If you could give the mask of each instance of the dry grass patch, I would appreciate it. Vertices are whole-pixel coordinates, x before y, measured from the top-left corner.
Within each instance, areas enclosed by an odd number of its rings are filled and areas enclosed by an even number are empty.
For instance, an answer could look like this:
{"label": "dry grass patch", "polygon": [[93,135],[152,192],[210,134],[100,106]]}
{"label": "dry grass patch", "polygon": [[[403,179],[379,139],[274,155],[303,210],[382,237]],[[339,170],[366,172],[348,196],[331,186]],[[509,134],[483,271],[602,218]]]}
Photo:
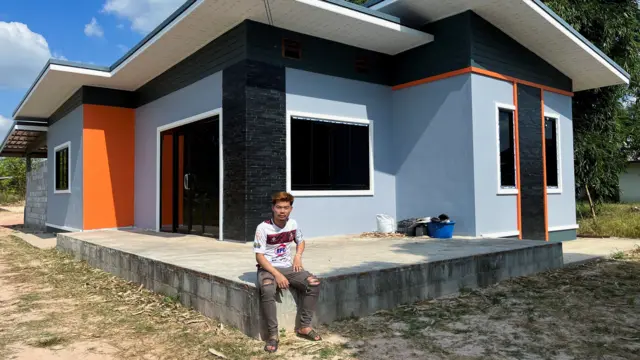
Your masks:
{"label": "dry grass patch", "polygon": [[[44,251],[32,247],[14,237],[5,237],[0,239],[0,292],[9,295],[0,300],[0,358],[22,358],[26,353],[45,360],[50,355],[58,359],[60,354],[71,354],[66,358],[127,359],[215,359],[209,348],[229,359],[249,359],[276,358],[293,359],[334,358],[341,353],[341,348],[331,343],[308,343],[289,335],[284,338],[278,355],[270,356],[262,350],[264,343],[247,337],[179,304],[176,299],[162,296],[89,266],[55,250]],[[93,347],[111,349],[106,353],[96,354]],[[96,344],[83,347],[77,344]]]}

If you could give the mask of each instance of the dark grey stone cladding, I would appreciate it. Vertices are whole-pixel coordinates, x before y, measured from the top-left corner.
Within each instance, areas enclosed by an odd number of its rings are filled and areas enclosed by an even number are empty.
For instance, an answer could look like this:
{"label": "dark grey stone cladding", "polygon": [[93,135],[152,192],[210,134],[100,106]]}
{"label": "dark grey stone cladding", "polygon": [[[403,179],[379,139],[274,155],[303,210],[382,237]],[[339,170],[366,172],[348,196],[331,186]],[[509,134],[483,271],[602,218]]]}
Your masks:
{"label": "dark grey stone cladding", "polygon": [[142,106],[159,98],[169,94],[228,67],[246,58],[246,50],[247,24],[243,22],[208,44],[168,70],[150,81],[138,90],[139,95],[138,106]]}
{"label": "dark grey stone cladding", "polygon": [[[247,55],[248,59],[259,61],[266,63],[333,76],[380,84],[389,85],[392,67],[391,56],[311,36],[282,29],[251,21],[247,21],[248,40]],[[282,56],[282,42],[284,38],[298,41],[301,46],[301,59],[290,59]],[[366,73],[356,72],[356,61],[360,56],[366,59],[369,69]]]}
{"label": "dark grey stone cladding", "polygon": [[520,79],[548,86],[567,91],[572,91],[572,80],[541,58],[475,13],[469,11],[471,42],[471,65],[477,67]]}
{"label": "dark grey stone cladding", "polygon": [[522,238],[529,240],[545,240],[546,227],[545,220],[545,205],[543,167],[542,136],[541,89],[523,85],[518,85],[518,123],[520,158],[520,183]]}
{"label": "dark grey stone cladding", "polygon": [[286,130],[286,113],[285,68],[246,59],[228,68],[223,71],[223,98],[224,120],[223,132],[224,180],[224,238],[229,240],[252,241],[257,224],[270,217],[270,199],[273,192],[285,190],[286,186],[285,140]]}

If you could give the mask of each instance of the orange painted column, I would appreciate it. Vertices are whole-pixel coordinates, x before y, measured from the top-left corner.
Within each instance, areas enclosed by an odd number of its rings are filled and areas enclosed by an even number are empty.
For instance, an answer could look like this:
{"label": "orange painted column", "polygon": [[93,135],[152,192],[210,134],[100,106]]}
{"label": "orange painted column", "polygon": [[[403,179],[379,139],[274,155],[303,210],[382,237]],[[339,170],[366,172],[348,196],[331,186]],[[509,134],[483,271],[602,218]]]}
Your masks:
{"label": "orange painted column", "polygon": [[88,230],[96,229],[134,226],[134,184],[135,162],[135,109],[96,105],[83,105],[83,229]]}

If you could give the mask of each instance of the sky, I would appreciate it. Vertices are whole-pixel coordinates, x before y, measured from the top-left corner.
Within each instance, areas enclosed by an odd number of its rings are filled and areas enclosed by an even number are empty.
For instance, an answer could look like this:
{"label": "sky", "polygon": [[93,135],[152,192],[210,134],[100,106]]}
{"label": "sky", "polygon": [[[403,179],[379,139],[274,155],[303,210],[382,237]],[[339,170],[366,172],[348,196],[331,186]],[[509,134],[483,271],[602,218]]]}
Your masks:
{"label": "sky", "polygon": [[12,114],[46,63],[51,58],[104,66],[110,66],[181,5],[186,1],[184,0],[0,0],[0,140],[4,139],[12,123]]}

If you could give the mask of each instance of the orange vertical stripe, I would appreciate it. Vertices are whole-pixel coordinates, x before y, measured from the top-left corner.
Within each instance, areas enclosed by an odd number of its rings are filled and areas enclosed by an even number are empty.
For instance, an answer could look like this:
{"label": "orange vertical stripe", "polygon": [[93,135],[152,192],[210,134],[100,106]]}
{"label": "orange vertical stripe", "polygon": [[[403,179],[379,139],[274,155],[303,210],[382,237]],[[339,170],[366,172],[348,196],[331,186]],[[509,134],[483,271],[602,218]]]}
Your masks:
{"label": "orange vertical stripe", "polygon": [[135,160],[134,156],[135,146],[135,111],[131,109],[94,105],[83,105],[83,230],[134,226],[134,182]]}
{"label": "orange vertical stripe", "polygon": [[546,145],[545,122],[545,118],[544,93],[544,89],[540,89],[541,95],[541,109],[542,131],[542,146],[543,168],[543,183],[544,205],[544,215],[545,237],[545,241],[549,241],[548,226],[548,207],[547,184],[546,157]]}
{"label": "orange vertical stripe", "polygon": [[172,196],[173,188],[173,136],[169,134],[164,134],[162,138],[162,157],[161,161],[162,165],[161,184],[162,198],[161,220],[161,226],[171,225],[173,220],[173,200]]}
{"label": "orange vertical stripe", "polygon": [[522,239],[521,207],[520,165],[519,138],[518,108],[518,84],[514,82],[513,85],[513,102],[515,107],[514,116],[515,143],[516,159],[516,183],[518,192],[517,195],[517,226],[519,233],[518,238]]}

